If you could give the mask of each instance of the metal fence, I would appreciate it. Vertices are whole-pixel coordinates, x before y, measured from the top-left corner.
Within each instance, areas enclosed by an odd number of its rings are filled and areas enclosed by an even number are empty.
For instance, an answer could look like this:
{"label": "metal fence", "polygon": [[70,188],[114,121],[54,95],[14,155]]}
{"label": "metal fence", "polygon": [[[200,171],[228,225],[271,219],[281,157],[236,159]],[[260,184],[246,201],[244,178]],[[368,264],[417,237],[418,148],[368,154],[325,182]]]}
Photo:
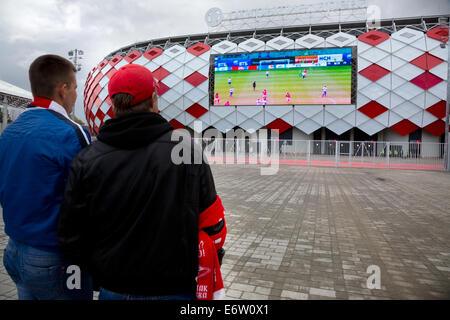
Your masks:
{"label": "metal fence", "polygon": [[243,139],[214,139],[196,138],[195,142],[201,144],[209,162],[223,164],[239,163],[244,164],[268,164],[274,161],[281,165],[292,165],[338,167],[371,168],[425,170],[444,170],[444,143],[418,142],[393,142],[359,141],[296,140],[258,140],[249,138]]}

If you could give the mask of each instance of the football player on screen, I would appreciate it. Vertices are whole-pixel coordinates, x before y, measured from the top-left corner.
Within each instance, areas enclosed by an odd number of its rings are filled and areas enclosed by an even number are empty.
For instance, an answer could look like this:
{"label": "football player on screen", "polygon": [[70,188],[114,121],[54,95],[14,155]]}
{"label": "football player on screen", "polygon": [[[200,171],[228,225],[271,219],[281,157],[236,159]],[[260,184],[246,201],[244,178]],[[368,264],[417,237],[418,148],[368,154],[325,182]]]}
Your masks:
{"label": "football player on screen", "polygon": [[323,91],[322,96],[322,98],[327,97],[327,87],[328,86],[324,85],[322,91]]}

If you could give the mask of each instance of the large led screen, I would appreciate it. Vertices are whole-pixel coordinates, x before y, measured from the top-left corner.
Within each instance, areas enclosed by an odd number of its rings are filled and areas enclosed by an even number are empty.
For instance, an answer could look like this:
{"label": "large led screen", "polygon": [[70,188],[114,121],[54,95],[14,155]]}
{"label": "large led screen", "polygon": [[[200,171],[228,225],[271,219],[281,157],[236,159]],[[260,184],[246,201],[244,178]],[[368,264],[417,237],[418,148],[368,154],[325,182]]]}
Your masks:
{"label": "large led screen", "polygon": [[330,48],[326,49],[298,50],[227,54],[214,56],[214,87],[212,94],[213,105],[217,106],[254,105],[281,105],[324,104],[351,104],[352,62],[351,64],[352,48]]}

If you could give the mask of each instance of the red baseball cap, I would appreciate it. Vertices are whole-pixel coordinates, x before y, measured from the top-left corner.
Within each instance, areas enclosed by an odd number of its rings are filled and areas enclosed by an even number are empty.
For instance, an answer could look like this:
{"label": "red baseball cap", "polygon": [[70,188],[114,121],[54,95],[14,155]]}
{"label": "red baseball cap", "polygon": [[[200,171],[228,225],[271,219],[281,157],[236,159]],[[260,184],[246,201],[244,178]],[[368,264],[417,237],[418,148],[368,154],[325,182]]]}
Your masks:
{"label": "red baseball cap", "polygon": [[108,87],[109,96],[112,98],[116,93],[127,93],[133,96],[133,100],[131,101],[130,106],[135,105],[146,100],[151,97],[157,86],[158,86],[151,71],[143,66],[134,64],[130,64],[122,67],[112,76],[109,82]]}

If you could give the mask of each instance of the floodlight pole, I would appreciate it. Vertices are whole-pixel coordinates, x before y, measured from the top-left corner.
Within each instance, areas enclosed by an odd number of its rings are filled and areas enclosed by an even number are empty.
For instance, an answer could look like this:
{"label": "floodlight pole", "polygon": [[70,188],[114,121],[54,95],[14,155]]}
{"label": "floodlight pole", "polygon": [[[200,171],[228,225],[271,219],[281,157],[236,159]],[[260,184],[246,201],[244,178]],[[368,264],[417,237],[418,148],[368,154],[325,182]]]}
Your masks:
{"label": "floodlight pole", "polygon": [[[447,97],[446,102],[445,125],[445,134],[444,155],[444,168],[446,171],[450,171],[450,167],[449,146],[449,121],[450,99],[450,61],[448,61],[447,66],[448,64],[447,85]],[[450,56],[450,40],[447,36],[447,38],[443,37],[442,40],[443,41],[442,45],[446,47],[449,53],[449,58]]]}

